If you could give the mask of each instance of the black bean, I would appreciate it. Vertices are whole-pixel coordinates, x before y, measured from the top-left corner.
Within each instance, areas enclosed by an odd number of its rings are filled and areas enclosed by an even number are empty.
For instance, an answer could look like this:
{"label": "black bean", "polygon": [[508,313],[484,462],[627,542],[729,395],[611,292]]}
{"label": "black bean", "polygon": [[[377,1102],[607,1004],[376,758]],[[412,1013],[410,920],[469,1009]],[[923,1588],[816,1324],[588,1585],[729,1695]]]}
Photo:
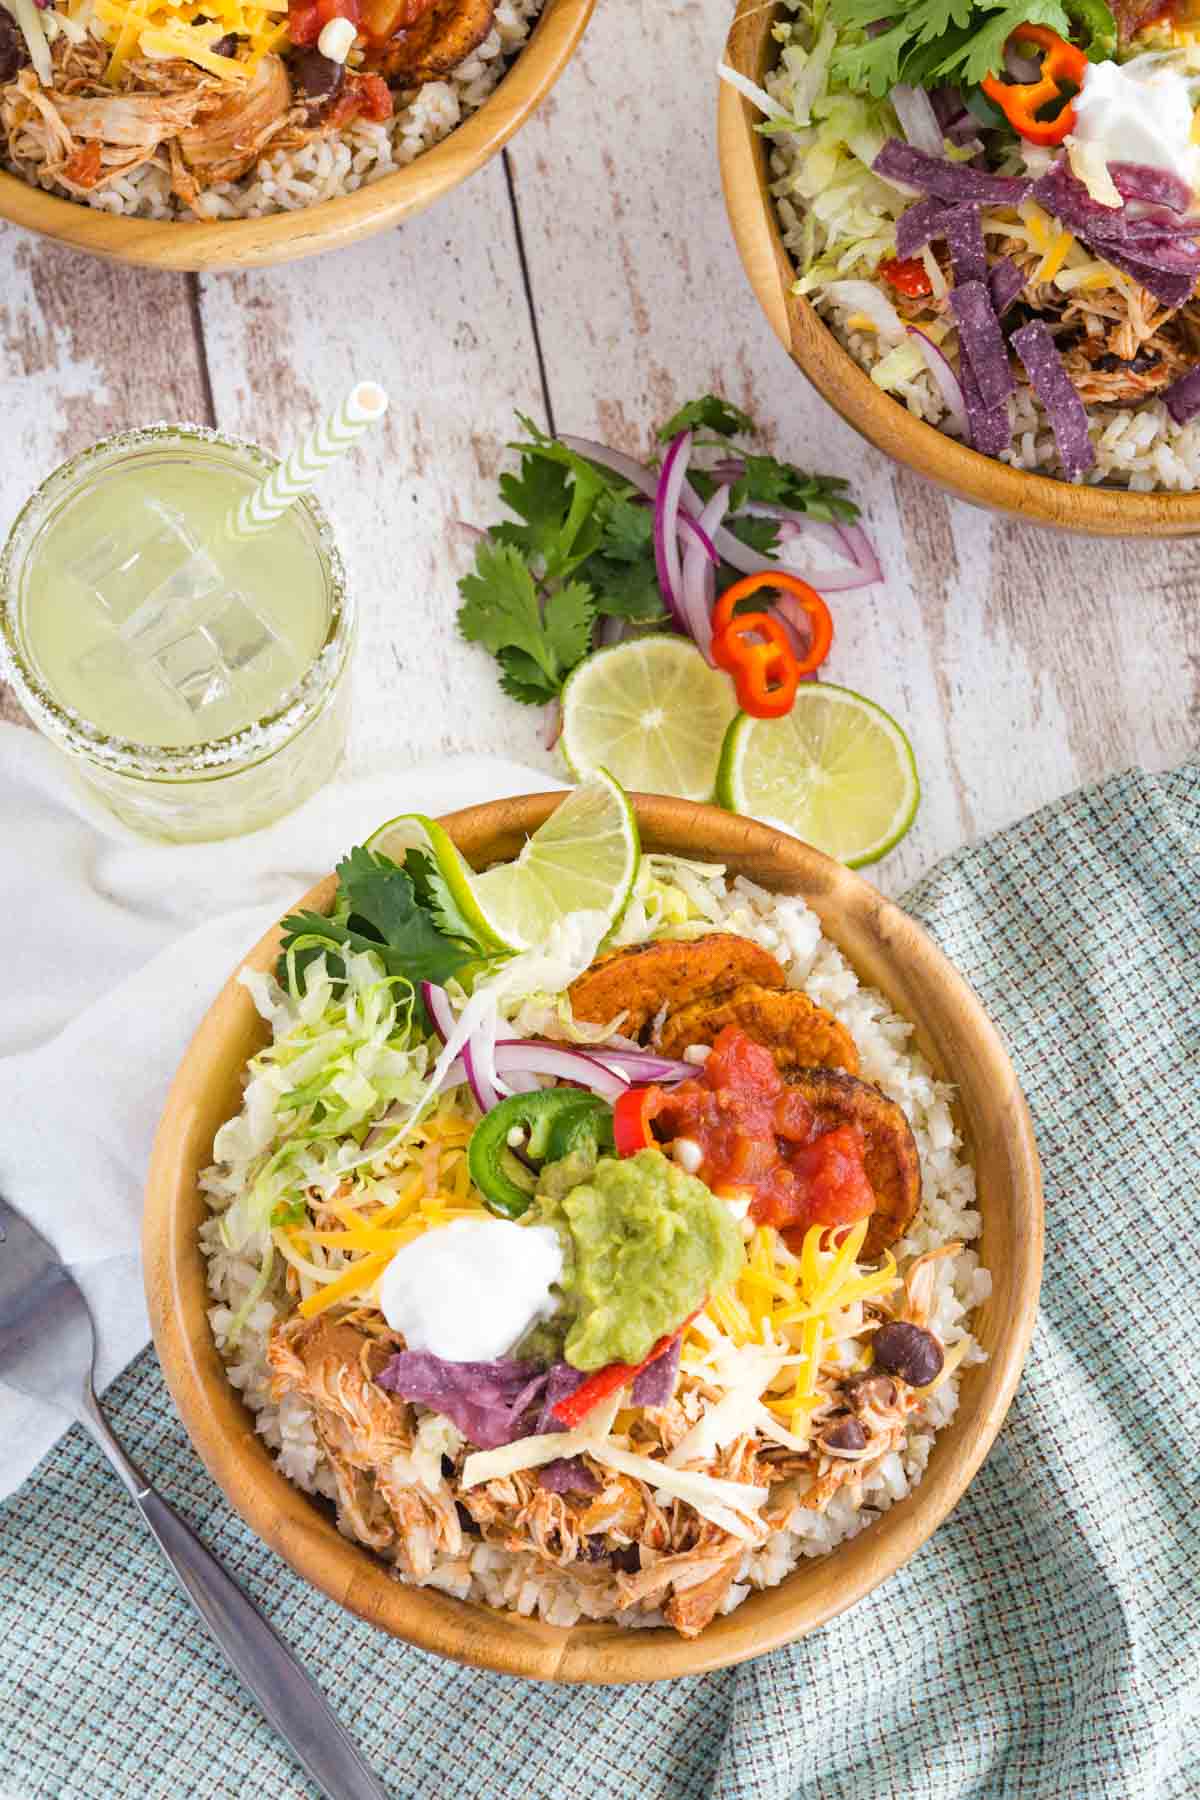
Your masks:
{"label": "black bean", "polygon": [[464,1533],[469,1536],[479,1538],[482,1534],[480,1528],[465,1506],[460,1502],[456,1502],[456,1510],[460,1525]]}
{"label": "black bean", "polygon": [[18,71],[29,59],[23,36],[10,13],[0,6],[0,83],[6,83],[14,78]]}
{"label": "black bean", "polygon": [[447,1479],[453,1475],[455,1470],[455,1465],[453,1459],[447,1455],[443,1454],[441,1458],[441,1473],[443,1477]]}
{"label": "black bean", "polygon": [[640,1554],[640,1545],[632,1544],[612,1551],[610,1558],[611,1566],[615,1569],[628,1574],[633,1574],[639,1572],[641,1567]]}
{"label": "black bean", "polygon": [[822,1432],[819,1440],[822,1447],[830,1451],[857,1452],[863,1450],[868,1442],[868,1433],[858,1419],[849,1414],[832,1421]]}
{"label": "black bean", "polygon": [[235,57],[238,42],[237,35],[233,33],[227,33],[210,46],[210,50],[214,54],[229,58]]}
{"label": "black bean", "polygon": [[314,46],[298,51],[292,61],[292,71],[297,82],[306,97],[313,100],[326,100],[336,94],[341,86],[345,75],[344,65],[325,56]]}
{"label": "black bean", "polygon": [[941,1345],[931,1332],[914,1324],[902,1321],[893,1321],[879,1328],[872,1340],[875,1366],[892,1374],[914,1387],[923,1387],[934,1380],[944,1365],[944,1355]]}
{"label": "black bean", "polygon": [[857,1412],[868,1407],[876,1411],[885,1412],[895,1407],[897,1396],[895,1381],[889,1376],[873,1370],[852,1377],[842,1384],[842,1392],[847,1404]]}

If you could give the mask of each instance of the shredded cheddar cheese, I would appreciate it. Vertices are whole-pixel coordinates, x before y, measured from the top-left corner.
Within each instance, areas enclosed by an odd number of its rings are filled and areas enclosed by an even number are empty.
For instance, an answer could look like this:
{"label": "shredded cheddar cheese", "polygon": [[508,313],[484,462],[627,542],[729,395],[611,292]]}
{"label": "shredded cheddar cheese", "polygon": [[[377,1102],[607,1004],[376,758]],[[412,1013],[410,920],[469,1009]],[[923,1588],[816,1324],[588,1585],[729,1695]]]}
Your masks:
{"label": "shredded cheddar cheese", "polygon": [[[263,56],[287,41],[286,0],[161,0],[90,0],[92,13],[113,49],[104,77],[112,85],[118,81],[129,58],[135,54],[158,59],[183,58],[224,79],[243,83],[251,81]],[[230,33],[248,42],[248,54],[242,60],[215,53],[213,46]]]}

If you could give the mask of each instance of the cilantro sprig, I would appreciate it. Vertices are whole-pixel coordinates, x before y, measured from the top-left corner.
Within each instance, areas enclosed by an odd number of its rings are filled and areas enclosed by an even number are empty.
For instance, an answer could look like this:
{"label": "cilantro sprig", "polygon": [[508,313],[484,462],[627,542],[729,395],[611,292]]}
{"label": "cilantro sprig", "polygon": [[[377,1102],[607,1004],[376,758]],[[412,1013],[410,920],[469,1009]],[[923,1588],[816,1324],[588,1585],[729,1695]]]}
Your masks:
{"label": "cilantro sprig", "polygon": [[292,914],[283,921],[283,943],[277,967],[278,979],[286,985],[292,968],[302,989],[306,971],[315,959],[324,954],[335,981],[344,979],[344,953],[373,951],[389,976],[402,979],[414,990],[423,979],[443,986],[450,979],[469,980],[488,965],[494,955],[476,937],[432,859],[422,852],[408,850],[403,868],[385,856],[358,845],[337,867],[338,888],[330,915],[306,911]]}
{"label": "cilantro sprig", "polygon": [[[855,91],[885,98],[897,83],[928,87],[951,83],[970,89],[1001,68],[1006,40],[1020,24],[1046,25],[1066,39],[1071,36],[1071,16],[1079,7],[1059,0],[831,0],[830,15],[843,37],[832,59],[831,76]],[[860,31],[885,20],[889,28],[859,41],[846,41],[844,34]],[[1088,10],[1106,11],[1099,0],[1088,0]]]}
{"label": "cilantro sprig", "polygon": [[[501,687],[515,700],[532,705],[554,700],[570,672],[595,648],[598,626],[608,617],[640,630],[663,628],[667,617],[654,559],[654,511],[636,487],[617,474],[590,461],[519,414],[526,438],[508,446],[520,455],[519,471],[500,476],[500,495],[512,516],[492,527],[478,545],[474,569],[460,580],[459,629],[464,637],[488,650],[499,661]],[[665,443],[686,429],[740,468],[732,483],[730,514],[753,502],[804,511],[822,520],[852,521],[859,515],[843,479],[811,474],[772,457],[747,451],[737,440],[753,436],[756,426],[745,412],[714,395],[706,395],[683,406],[657,433]],[[772,520],[749,516],[727,519],[728,528],[757,551],[771,552],[779,538]],[[718,480],[693,460],[688,479],[704,500],[713,492]]]}

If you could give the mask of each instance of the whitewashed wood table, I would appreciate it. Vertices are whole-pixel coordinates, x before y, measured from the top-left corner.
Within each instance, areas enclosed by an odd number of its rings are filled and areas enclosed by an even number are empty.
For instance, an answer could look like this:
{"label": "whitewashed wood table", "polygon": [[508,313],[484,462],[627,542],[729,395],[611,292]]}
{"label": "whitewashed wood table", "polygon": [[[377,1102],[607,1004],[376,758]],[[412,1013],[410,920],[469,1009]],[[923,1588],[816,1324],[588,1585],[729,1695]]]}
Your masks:
{"label": "whitewashed wood table", "polygon": [[[777,454],[850,478],[885,567],[884,585],[838,598],[830,676],[875,698],[907,726],[917,753],[924,798],[913,832],[872,874],[895,893],[947,852],[1086,782],[1131,764],[1167,767],[1195,745],[1200,704],[1200,556],[1190,544],[1082,542],[992,518],[947,498],[864,445],[806,385],[768,329],[743,278],[723,212],[715,149],[716,66],[731,9],[725,0],[664,0],[638,8],[601,0],[580,53],[540,112],[498,159],[430,213],[383,237],[334,255],[263,272],[197,277],[114,268],[0,226],[1,529],[38,479],[91,439],[160,418],[199,420],[280,447],[357,375],[379,376],[394,397],[385,430],[328,492],[362,610],[350,766],[404,765],[437,752],[501,750],[551,770],[555,759],[538,746],[538,715],[501,695],[492,659],[457,638],[455,585],[470,551],[450,522],[497,517],[496,479],[517,412],[644,453],[652,426],[697,392],[720,391],[758,419]],[[0,691],[0,712],[20,712]]]}

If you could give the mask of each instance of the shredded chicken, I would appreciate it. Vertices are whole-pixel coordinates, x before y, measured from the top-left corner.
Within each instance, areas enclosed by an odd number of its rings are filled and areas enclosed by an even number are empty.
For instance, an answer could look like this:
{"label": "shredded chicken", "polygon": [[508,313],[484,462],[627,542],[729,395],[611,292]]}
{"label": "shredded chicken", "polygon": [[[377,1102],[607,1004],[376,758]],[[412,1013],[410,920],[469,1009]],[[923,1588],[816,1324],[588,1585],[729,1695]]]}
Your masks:
{"label": "shredded chicken", "polygon": [[0,119],[11,160],[29,180],[47,177],[80,199],[151,162],[170,169],[174,192],[193,208],[204,186],[242,176],[268,146],[291,148],[311,137],[305,106],[293,104],[290,80],[279,56],[265,55],[251,79],[237,81],[213,75],[184,59],[131,58],[117,90],[103,80],[110,53],[90,37],[75,45],[64,36],[53,45],[54,87],[44,90],[32,69],[24,68],[0,92]]}

